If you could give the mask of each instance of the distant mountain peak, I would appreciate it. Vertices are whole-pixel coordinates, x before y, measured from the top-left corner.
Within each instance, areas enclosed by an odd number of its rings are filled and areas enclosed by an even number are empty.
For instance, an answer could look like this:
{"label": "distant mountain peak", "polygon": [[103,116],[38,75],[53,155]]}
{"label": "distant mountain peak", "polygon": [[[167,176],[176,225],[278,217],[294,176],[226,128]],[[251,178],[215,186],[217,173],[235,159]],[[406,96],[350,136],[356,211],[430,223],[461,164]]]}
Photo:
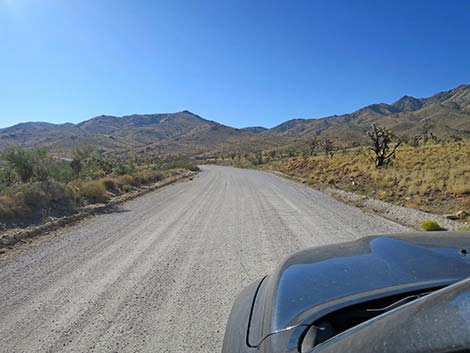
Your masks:
{"label": "distant mountain peak", "polygon": [[100,115],[77,124],[56,124],[36,122],[24,123],[0,130],[0,150],[14,146],[35,147],[39,146],[63,152],[84,144],[96,146],[109,152],[164,155],[178,153],[195,155],[216,150],[220,148],[227,150],[260,149],[263,145],[269,148],[283,144],[300,143],[302,139],[320,135],[329,137],[343,144],[364,143],[365,133],[372,123],[377,123],[394,131],[397,135],[412,136],[419,133],[425,118],[433,123],[439,138],[451,138],[455,136],[470,137],[470,84],[463,84],[453,89],[441,92],[427,98],[418,98],[406,95],[391,104],[382,103],[369,105],[351,113],[331,116],[318,119],[292,119],[270,129],[259,126],[253,126],[237,129],[204,118],[188,110],[172,113],[137,114],[122,116]]}
{"label": "distant mountain peak", "polygon": [[249,126],[251,127],[247,127],[240,129],[242,130],[250,132],[256,134],[258,134],[268,130],[267,128],[260,126]]}
{"label": "distant mountain peak", "polygon": [[406,95],[404,95],[404,96],[392,104],[390,105],[400,112],[409,112],[417,110],[422,108],[425,102],[421,99]]}

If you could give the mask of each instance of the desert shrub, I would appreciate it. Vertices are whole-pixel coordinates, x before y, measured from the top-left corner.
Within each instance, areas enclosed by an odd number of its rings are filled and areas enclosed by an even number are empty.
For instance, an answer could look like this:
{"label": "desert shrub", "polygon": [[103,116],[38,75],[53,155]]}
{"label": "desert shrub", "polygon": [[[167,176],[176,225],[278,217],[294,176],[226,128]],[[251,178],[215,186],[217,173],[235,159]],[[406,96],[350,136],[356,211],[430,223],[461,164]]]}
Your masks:
{"label": "desert shrub", "polygon": [[0,218],[5,219],[16,219],[21,222],[27,220],[39,219],[48,215],[62,215],[71,212],[74,207],[72,200],[66,192],[63,184],[52,181],[46,181],[44,182],[37,182],[26,184],[11,188],[0,196]]}
{"label": "desert shrub", "polygon": [[32,152],[19,149],[12,149],[14,150],[9,150],[2,153],[1,159],[5,161],[8,169],[14,173],[18,181],[25,183],[29,181],[33,178],[34,174],[34,164],[33,159],[34,157]]}
{"label": "desert shrub", "polygon": [[121,175],[116,178],[117,182],[121,185],[130,185],[132,181],[133,177],[129,175]]}
{"label": "desert shrub", "polygon": [[466,210],[470,210],[470,197],[466,196],[468,197],[466,197],[461,200],[461,204],[463,208],[464,209]]}
{"label": "desert shrub", "polygon": [[0,187],[2,188],[6,188],[8,185],[12,185],[15,181],[15,173],[9,168],[3,167],[5,168],[0,168]]}
{"label": "desert shrub", "polygon": [[67,213],[74,208],[74,204],[67,194],[63,184],[55,181],[45,181],[43,182],[39,182],[27,185],[23,190],[24,196],[24,203],[34,214],[38,215],[41,210],[47,210],[47,214],[58,214],[58,215]]}
{"label": "desert shrub", "polygon": [[122,191],[127,192],[129,191],[125,191],[133,188],[132,187],[133,177],[129,175],[123,175],[116,177],[116,181],[119,187]]}
{"label": "desert shrub", "polygon": [[199,171],[200,169],[198,166],[186,160],[176,160],[163,164],[160,169],[179,169],[177,168],[193,171]]}
{"label": "desert shrub", "polygon": [[121,162],[119,162],[114,166],[113,171],[114,174],[119,176],[122,175],[134,175],[136,172],[136,168],[135,164],[131,162],[127,163]]}
{"label": "desert shrub", "polygon": [[42,209],[47,208],[49,201],[49,197],[46,193],[41,187],[41,185],[37,183],[33,183],[25,186],[19,193],[23,199],[24,204],[30,209],[37,208]]}
{"label": "desert shrub", "polygon": [[110,159],[98,157],[90,157],[84,160],[76,159],[70,163],[72,168],[74,172],[75,177],[80,177],[80,179],[89,180],[95,180],[114,174],[115,176],[114,170],[116,166],[116,162]]}
{"label": "desert shrub", "polygon": [[455,184],[450,186],[449,189],[450,192],[456,194],[462,194],[460,195],[470,194],[470,184],[464,183],[460,184]]}
{"label": "desert shrub", "polygon": [[93,160],[88,161],[86,165],[82,170],[80,174],[80,178],[86,180],[95,180],[106,176],[107,174],[101,167],[101,166],[97,161],[96,159],[91,159]]}
{"label": "desert shrub", "polygon": [[134,177],[139,180],[139,183],[144,185],[158,182],[164,179],[164,174],[158,171],[147,170],[136,173],[138,174]]}
{"label": "desert shrub", "polygon": [[96,158],[96,161],[105,174],[106,175],[108,175],[112,173],[114,168],[114,164],[113,161],[110,160],[105,158]]}
{"label": "desert shrub", "polygon": [[83,162],[80,160],[76,158],[74,158],[70,163],[70,167],[75,177],[78,178],[83,168]]}
{"label": "desert shrub", "polygon": [[9,219],[14,218],[15,214],[15,201],[12,196],[8,194],[5,194],[0,196],[0,219],[6,220]]}
{"label": "desert shrub", "polygon": [[85,204],[106,203],[112,194],[118,194],[131,191],[135,187],[160,181],[178,172],[176,169],[184,168],[194,170],[198,168],[184,160],[179,160],[173,163],[166,163],[162,168],[162,162],[151,164],[140,163],[138,172],[135,161],[121,161],[93,156],[91,148],[80,148],[74,151],[72,160],[54,158],[48,155],[45,150],[31,150],[17,149],[6,151],[0,154],[0,223],[5,224],[24,224],[39,221],[51,215],[60,216],[72,211],[77,207]]}
{"label": "desert shrub", "polygon": [[34,180],[46,180],[49,176],[49,170],[48,166],[50,163],[50,159],[44,150],[33,150],[29,151],[21,149],[14,149],[3,152],[1,155],[1,159],[5,162],[6,166],[5,168],[11,173],[15,175],[17,181],[23,183],[27,183]]}
{"label": "desert shrub", "polygon": [[306,182],[308,184],[306,185],[312,186],[316,184],[316,180],[311,178],[308,178]]}
{"label": "desert shrub", "polygon": [[99,180],[104,186],[107,191],[115,193],[119,191],[119,184],[116,178],[106,177]]}
{"label": "desert shrub", "polygon": [[327,175],[333,175],[335,179],[335,187],[375,197],[380,193],[385,196],[386,200],[400,205],[409,205],[429,212],[450,214],[462,208],[463,203],[467,204],[463,208],[469,210],[470,198],[470,139],[458,145],[457,143],[422,145],[415,148],[407,146],[400,147],[399,156],[388,168],[371,168],[370,154],[365,150],[360,148],[352,149],[343,153],[337,153],[334,158],[319,155],[302,158],[284,158],[272,162],[266,167],[296,176],[311,179],[311,183],[327,183]]}
{"label": "desert shrub", "polygon": [[439,231],[444,229],[435,221],[433,220],[426,220],[422,222],[421,222],[420,226],[422,230],[427,231]]}
{"label": "desert shrub", "polygon": [[47,196],[39,187],[37,184],[27,184],[25,186],[11,190],[5,195],[2,198],[3,209],[6,214],[7,218],[12,218],[21,220],[24,219],[32,219],[38,215],[42,210],[47,208],[48,203]]}
{"label": "desert shrub", "polygon": [[140,187],[142,183],[141,184],[141,180],[140,177],[136,176],[135,176],[131,178],[130,185],[134,187]]}
{"label": "desert shrub", "polygon": [[105,203],[109,200],[109,196],[103,183],[99,181],[88,181],[82,183],[78,185],[79,192],[81,197],[91,204],[98,203]]}
{"label": "desert shrub", "polygon": [[132,186],[128,184],[123,184],[121,188],[123,192],[127,192],[125,193],[132,191]]}
{"label": "desert shrub", "polygon": [[50,157],[44,149],[32,150],[14,149],[3,152],[0,157],[4,164],[0,172],[0,181],[8,185],[12,185],[16,183],[25,183],[39,181],[55,180],[60,181],[70,181],[73,175],[73,171],[68,162]]}
{"label": "desert shrub", "polygon": [[50,159],[47,165],[48,172],[47,175],[47,179],[49,179],[65,183],[70,181],[74,179],[75,175],[70,162],[60,160],[56,160]]}
{"label": "desert shrub", "polygon": [[82,201],[82,196],[80,192],[81,187],[83,183],[82,181],[76,180],[75,181],[69,182],[65,187],[65,191],[68,197],[72,200],[75,205],[81,205]]}

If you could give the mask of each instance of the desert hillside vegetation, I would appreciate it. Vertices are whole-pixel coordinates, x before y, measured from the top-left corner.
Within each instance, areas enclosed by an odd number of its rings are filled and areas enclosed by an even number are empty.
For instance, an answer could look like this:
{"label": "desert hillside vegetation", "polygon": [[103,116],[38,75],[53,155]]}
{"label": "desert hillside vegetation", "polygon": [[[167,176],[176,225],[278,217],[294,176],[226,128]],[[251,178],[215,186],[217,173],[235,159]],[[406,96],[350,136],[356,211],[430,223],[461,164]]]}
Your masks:
{"label": "desert hillside vegetation", "polygon": [[375,168],[371,160],[373,156],[367,148],[363,147],[335,153],[333,157],[323,155],[313,156],[300,155],[293,158],[283,159],[270,162],[265,166],[288,174],[306,178],[309,184],[330,185],[338,188],[363,194],[376,198],[406,206],[439,213],[452,213],[470,208],[470,139],[461,142],[427,145],[417,147],[407,146],[402,146],[397,150],[396,155],[391,164],[386,168]]}
{"label": "desert hillside vegetation", "polygon": [[470,85],[466,84],[447,91],[441,92],[427,98],[415,98],[407,95],[390,104],[382,103],[371,104],[351,113],[326,117],[318,119],[292,119],[270,129],[259,126],[240,128],[230,127],[202,117],[189,111],[158,114],[137,114],[119,117],[106,115],[101,115],[76,124],[54,124],[42,122],[22,123],[0,130],[0,150],[16,147],[31,148],[45,148],[58,155],[66,156],[78,146],[94,145],[101,154],[128,158],[134,155],[173,158],[178,155],[203,159],[211,157],[215,154],[250,153],[262,150],[283,149],[287,152],[298,150],[308,140],[316,136],[330,140],[338,147],[348,148],[352,145],[364,145],[367,141],[366,132],[374,123],[391,130],[404,140],[413,142],[426,131],[425,139],[454,140],[460,138],[470,138]]}
{"label": "desert hillside vegetation", "polygon": [[441,214],[459,214],[461,219],[467,219],[470,212],[470,139],[465,139],[456,141],[422,140],[418,144],[413,141],[405,143],[394,135],[385,151],[385,157],[390,156],[385,162],[378,166],[374,145],[371,140],[368,145],[346,148],[339,148],[329,139],[313,139],[305,145],[303,150],[274,150],[251,153],[227,155],[212,159],[210,163],[232,165],[240,167],[257,168],[279,171],[286,174],[301,178],[307,183],[318,188],[331,187],[353,192],[403,206]]}
{"label": "desert hillside vegetation", "polygon": [[0,229],[31,224],[38,224],[50,219],[72,214],[82,207],[91,206],[97,204],[105,204],[115,197],[144,188],[148,186],[183,173],[188,170],[195,171],[199,168],[183,160],[164,161],[148,160],[123,160],[100,157],[92,147],[77,147],[69,158],[59,158],[51,155],[42,149],[22,149],[18,148],[6,150],[0,154]]}

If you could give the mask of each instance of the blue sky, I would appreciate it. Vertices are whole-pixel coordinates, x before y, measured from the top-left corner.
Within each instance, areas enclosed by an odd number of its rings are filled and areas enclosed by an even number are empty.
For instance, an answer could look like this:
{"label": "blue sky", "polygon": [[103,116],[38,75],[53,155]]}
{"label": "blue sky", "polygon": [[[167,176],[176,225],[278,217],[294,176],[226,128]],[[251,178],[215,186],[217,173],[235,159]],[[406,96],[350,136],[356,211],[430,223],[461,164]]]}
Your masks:
{"label": "blue sky", "polygon": [[237,127],[253,125],[273,126],[294,117],[319,117],[350,112],[370,103],[391,102],[406,94],[423,97],[470,81],[470,2],[457,0],[429,1],[233,0],[140,1],[98,0],[0,0],[0,128],[24,121],[78,122],[100,114],[123,115],[135,113],[173,112],[188,109],[204,117]]}

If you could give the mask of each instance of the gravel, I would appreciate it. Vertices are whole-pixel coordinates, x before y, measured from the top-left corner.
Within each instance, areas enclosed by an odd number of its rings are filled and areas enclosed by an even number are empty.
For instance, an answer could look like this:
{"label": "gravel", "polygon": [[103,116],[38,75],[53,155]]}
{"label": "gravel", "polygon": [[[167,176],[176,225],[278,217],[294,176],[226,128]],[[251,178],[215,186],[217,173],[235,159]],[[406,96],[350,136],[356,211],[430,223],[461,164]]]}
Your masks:
{"label": "gravel", "polygon": [[439,223],[439,225],[447,230],[454,231],[462,227],[469,227],[468,223],[460,222],[449,219],[447,216],[443,215],[434,214],[415,209],[394,205],[390,203],[360,195],[351,192],[330,188],[325,190],[326,193],[346,203],[350,203],[367,211],[377,213],[383,217],[401,224],[410,227],[420,230],[420,223],[427,220],[433,220]]}
{"label": "gravel", "polygon": [[254,280],[270,272],[289,253],[307,247],[351,240],[366,235],[407,231],[408,228],[342,203],[323,193],[270,173],[226,167],[204,166],[201,173],[191,181],[180,182],[125,203],[113,213],[96,216],[17,247],[0,256],[0,352],[220,352],[226,321],[233,301],[240,290]]}

